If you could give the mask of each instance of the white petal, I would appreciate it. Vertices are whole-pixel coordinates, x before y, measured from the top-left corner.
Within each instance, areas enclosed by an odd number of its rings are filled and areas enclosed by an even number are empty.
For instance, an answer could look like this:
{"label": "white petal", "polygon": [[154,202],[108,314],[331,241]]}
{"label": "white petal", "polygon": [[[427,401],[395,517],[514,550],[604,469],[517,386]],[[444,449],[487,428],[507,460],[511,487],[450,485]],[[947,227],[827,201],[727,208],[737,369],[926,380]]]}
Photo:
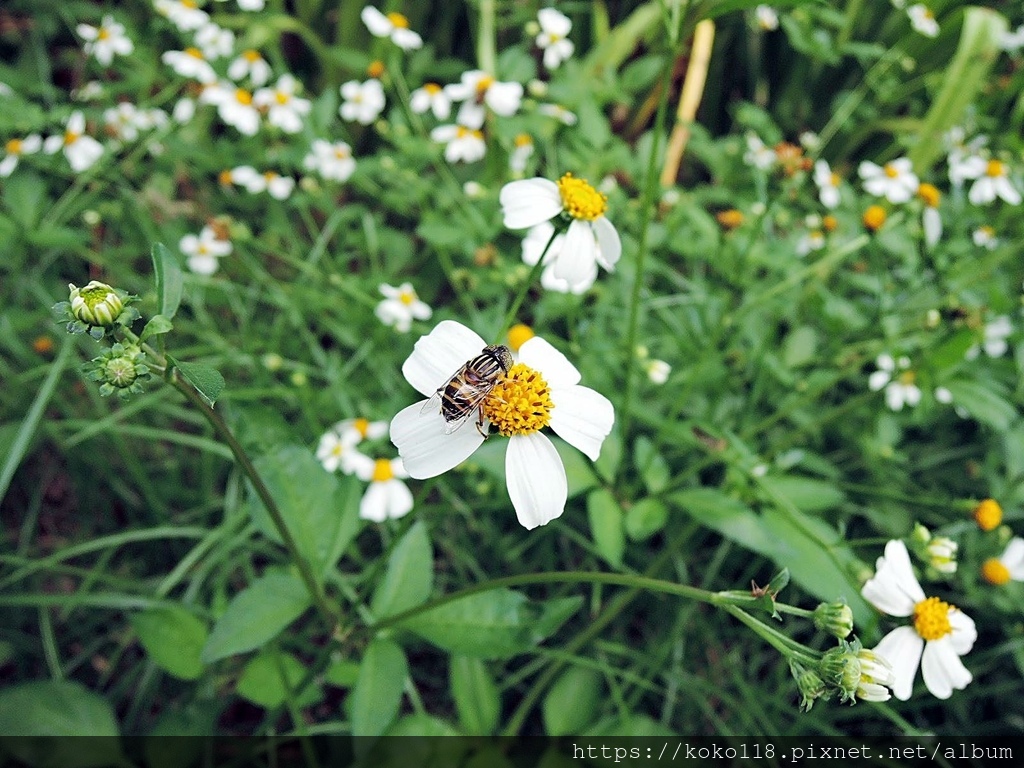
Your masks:
{"label": "white petal", "polygon": [[593,222],[593,230],[597,238],[598,246],[597,260],[607,271],[613,271],[615,266],[621,255],[621,241],[616,229],[606,217],[602,216]]}
{"label": "white petal", "polygon": [[412,50],[421,48],[423,43],[420,35],[412,30],[405,28],[396,28],[392,33],[391,38],[394,43],[404,50]]}
{"label": "white petal", "polygon": [[503,211],[505,226],[511,229],[520,229],[530,227],[551,219],[560,213],[563,208],[562,200],[557,185],[548,179],[534,178],[510,182],[502,188],[499,198]]}
{"label": "white petal", "polygon": [[571,20],[566,16],[554,8],[543,8],[538,11],[538,21],[542,30],[550,34],[555,35],[561,38],[566,36],[570,32],[572,24]]}
{"label": "white petal", "polygon": [[965,668],[948,637],[926,642],[921,663],[923,679],[928,690],[939,699],[947,699],[951,696],[953,689],[961,690],[973,680],[972,674]]}
{"label": "white petal", "polygon": [[468,425],[450,434],[445,433],[447,423],[439,411],[423,410],[425,401],[419,401],[400,411],[391,421],[390,432],[391,440],[397,447],[409,476],[416,479],[425,479],[439,475],[455,467],[471,455],[485,439],[474,427]]}
{"label": "white petal", "polygon": [[403,517],[411,511],[413,507],[414,500],[411,492],[405,483],[398,479],[392,479],[380,484],[386,488],[387,492],[387,514],[389,519],[398,519]]}
{"label": "white petal", "polygon": [[361,500],[359,514],[360,518],[380,523],[387,519],[387,492],[386,483],[371,483]]}
{"label": "white petal", "polygon": [[573,220],[565,234],[565,241],[557,259],[554,263],[553,272],[555,277],[565,280],[571,284],[578,283],[592,270],[592,265],[597,261],[598,247],[596,238],[590,222],[578,220]]}
{"label": "white petal", "polygon": [[1018,537],[1014,537],[1008,544],[1003,554],[999,559],[1006,568],[1010,571],[1011,578],[1015,580],[1024,580],[1024,538]]}
{"label": "white petal", "polygon": [[904,701],[908,700],[912,694],[913,682],[920,662],[924,644],[923,640],[912,627],[904,626],[892,631],[881,640],[874,652],[888,661],[894,673],[893,695],[898,699]]}
{"label": "white petal", "polygon": [[883,388],[889,382],[891,375],[889,371],[883,370],[877,370],[871,374],[868,381],[869,389],[872,391],[877,391]]}
{"label": "white petal", "polygon": [[880,610],[888,615],[901,617],[911,615],[916,604],[926,598],[913,572],[906,547],[901,540],[890,540],[886,546],[885,555],[877,560],[875,576],[862,587],[862,596]]}
{"label": "white petal", "polygon": [[446,320],[441,322],[426,336],[420,338],[416,343],[413,351],[403,365],[402,370],[407,381],[422,394],[429,397],[440,387],[444,385],[465,363],[480,353],[486,345],[483,339],[472,330],[454,321]]}
{"label": "white petal", "polygon": [[553,389],[551,395],[554,406],[551,412],[550,427],[567,442],[585,454],[594,462],[598,459],[603,441],[610,432],[614,422],[614,409],[610,401],[598,392],[584,386],[574,386],[567,389]]}
{"label": "white petal", "polygon": [[506,474],[508,491],[520,523],[528,530],[547,523],[563,514],[567,496],[567,479],[562,461],[550,440],[540,432],[527,435],[517,435],[510,438],[506,456]]}
{"label": "white petal", "polygon": [[960,655],[968,653],[972,648],[978,634],[974,621],[959,609],[949,610],[948,616],[952,629],[950,637],[951,643],[955,651]]}
{"label": "white petal", "polygon": [[863,161],[858,168],[858,175],[864,180],[874,179],[884,175],[883,169],[876,164],[870,161]]}
{"label": "white petal", "polygon": [[389,35],[394,27],[390,20],[380,11],[376,8],[371,6],[365,6],[362,10],[360,16],[363,22],[371,33],[377,37],[385,37]]}
{"label": "white petal", "polygon": [[521,345],[519,352],[519,361],[540,372],[552,389],[572,387],[580,381],[581,375],[568,358],[544,339],[538,336],[534,336]]}

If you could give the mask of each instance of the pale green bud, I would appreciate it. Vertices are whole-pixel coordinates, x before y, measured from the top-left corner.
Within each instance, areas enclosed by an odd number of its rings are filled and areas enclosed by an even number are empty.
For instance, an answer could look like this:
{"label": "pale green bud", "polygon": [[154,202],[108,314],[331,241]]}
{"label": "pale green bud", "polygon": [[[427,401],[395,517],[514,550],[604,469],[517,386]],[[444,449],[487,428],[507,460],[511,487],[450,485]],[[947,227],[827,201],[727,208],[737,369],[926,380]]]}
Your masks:
{"label": "pale green bud", "polygon": [[813,614],[813,622],[817,628],[830,634],[841,640],[849,636],[853,629],[853,615],[850,606],[842,602],[822,603],[818,605]]}
{"label": "pale green bud", "polygon": [[81,290],[73,284],[69,284],[70,293],[69,298],[72,313],[78,320],[87,325],[107,328],[113,326],[124,306],[122,299],[115,290],[108,285],[97,281],[92,281]]}

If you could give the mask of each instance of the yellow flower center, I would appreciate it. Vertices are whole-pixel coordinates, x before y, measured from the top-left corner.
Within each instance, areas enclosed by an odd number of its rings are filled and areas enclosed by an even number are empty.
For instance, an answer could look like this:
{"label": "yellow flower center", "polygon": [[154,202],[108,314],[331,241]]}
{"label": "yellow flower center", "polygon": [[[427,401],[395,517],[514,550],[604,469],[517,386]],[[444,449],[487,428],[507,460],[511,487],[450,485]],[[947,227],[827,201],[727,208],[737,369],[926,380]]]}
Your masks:
{"label": "yellow flower center", "polygon": [[918,189],[918,195],[924,202],[927,206],[937,208],[940,200],[940,192],[934,185],[927,183],[921,183]]}
{"label": "yellow flower center", "polygon": [[207,255],[209,252],[208,246],[204,243],[199,243],[197,247],[197,255]]}
{"label": "yellow flower center", "polygon": [[494,78],[488,75],[481,78],[476,85],[476,92],[478,96],[483,96],[486,92],[493,84],[495,82]]}
{"label": "yellow flower center", "polygon": [[367,68],[367,73],[370,78],[380,78],[383,74],[385,70],[383,62],[375,59]]}
{"label": "yellow flower center", "polygon": [[933,13],[930,8],[925,8],[922,13],[923,18],[927,20],[933,20],[935,17]]}
{"label": "yellow flower center", "polygon": [[202,52],[198,48],[194,47],[189,47],[185,49],[184,53],[196,59],[201,60],[204,58]]}
{"label": "yellow flower center", "polygon": [[841,178],[839,174],[835,172],[833,172],[830,177],[831,186],[838,187],[841,181]]}
{"label": "yellow flower center", "polygon": [[101,26],[98,30],[97,35],[97,40],[106,40],[110,38],[111,34],[107,28]]}
{"label": "yellow flower center", "polygon": [[503,436],[523,435],[537,432],[548,424],[553,406],[548,385],[540,373],[522,363],[516,363],[494,388],[483,404],[484,414]]}
{"label": "yellow flower center", "polygon": [[886,176],[890,178],[895,178],[899,176],[899,171],[894,165],[890,163],[885,165],[883,169]]}
{"label": "yellow flower center", "polygon": [[243,52],[242,56],[247,62],[254,63],[258,61],[262,58],[260,53],[258,51],[250,49]]}
{"label": "yellow flower center", "polygon": [[409,20],[403,15],[396,12],[387,13],[387,18],[395,28],[409,28]]}
{"label": "yellow flower center", "polygon": [[349,150],[344,147],[337,147],[334,151],[335,159],[347,159],[350,155]]}
{"label": "yellow flower center", "polygon": [[986,169],[986,174],[991,177],[1000,177],[1006,174],[1005,173],[1004,164],[997,160],[993,159],[988,161]]}
{"label": "yellow flower center", "polygon": [[220,184],[226,186],[231,184],[233,180],[231,170],[225,170],[221,171],[218,176],[218,180]]}
{"label": "yellow flower center", "polygon": [[952,629],[949,619],[949,613],[955,607],[935,597],[929,597],[915,605],[913,616],[913,621],[915,629],[922,638],[927,641],[937,640],[951,633]]}
{"label": "yellow flower center", "polygon": [[824,229],[829,232],[835,231],[838,226],[838,221],[835,216],[830,214],[823,217],[822,222]]}
{"label": "yellow flower center", "polygon": [[514,351],[518,351],[524,343],[535,336],[534,332],[530,326],[523,324],[516,324],[509,330],[507,335],[508,339],[508,346]]}
{"label": "yellow flower center", "polygon": [[991,238],[995,235],[995,231],[993,227],[987,225],[983,225],[979,227],[979,231],[987,238]]}
{"label": "yellow flower center", "polygon": [[463,139],[467,137],[473,137],[482,140],[483,136],[482,132],[478,130],[472,129],[460,125],[457,126],[456,137],[459,139]]}
{"label": "yellow flower center", "polygon": [[9,139],[5,145],[5,149],[8,154],[17,155],[21,155],[23,143],[21,139]]}
{"label": "yellow flower center", "polygon": [[235,96],[236,100],[239,104],[247,106],[251,105],[252,101],[252,96],[250,92],[244,89],[236,89]]}
{"label": "yellow flower center", "polygon": [[81,134],[70,130],[65,132],[64,137],[64,143],[66,146],[74,144],[80,137]]}
{"label": "yellow flower center", "polygon": [[992,499],[985,499],[978,504],[974,511],[974,518],[980,529],[987,532],[993,530],[1001,524],[1003,513],[1001,507],[998,502]]}
{"label": "yellow flower center", "polygon": [[364,439],[367,435],[369,426],[369,421],[365,418],[360,417],[355,419],[352,424],[352,426],[360,435]]}
{"label": "yellow flower center", "polygon": [[529,134],[521,133],[516,136],[514,142],[516,147],[529,146],[533,144],[532,138]]}
{"label": "yellow flower center", "polygon": [[338,442],[331,448],[331,454],[335,457],[339,457],[345,452],[346,447],[342,442]]}
{"label": "yellow flower center", "polygon": [[394,473],[392,469],[391,461],[386,459],[376,459],[373,474],[371,479],[375,482],[384,482],[394,478]]}
{"label": "yellow flower center", "polygon": [[411,290],[404,290],[399,293],[399,299],[401,303],[407,306],[411,306],[417,299],[417,296],[415,292]]}
{"label": "yellow flower center", "polygon": [[426,92],[432,96],[434,96],[442,92],[442,88],[439,84],[435,83],[427,83],[422,87]]}
{"label": "yellow flower center", "polygon": [[1010,573],[1006,566],[997,558],[990,558],[984,562],[981,568],[981,575],[984,580],[993,585],[1000,586],[1006,584],[1010,579]]}
{"label": "yellow flower center", "polygon": [[289,93],[279,90],[275,92],[275,99],[278,104],[281,105],[287,104],[291,98]]}
{"label": "yellow flower center", "polygon": [[736,209],[730,209],[719,212],[715,215],[716,219],[723,228],[728,229],[734,229],[742,225],[744,218],[743,213]]}
{"label": "yellow flower center", "polygon": [[877,230],[884,224],[887,217],[885,209],[878,205],[872,205],[866,209],[863,215],[863,222],[866,227],[873,231]]}
{"label": "yellow flower center", "polygon": [[914,371],[909,370],[901,372],[897,378],[897,379],[901,384],[906,385],[913,385],[916,377]]}
{"label": "yellow flower center", "polygon": [[607,197],[599,192],[586,181],[573,177],[571,173],[566,173],[557,183],[565,211],[574,218],[592,221],[603,216],[607,207]]}
{"label": "yellow flower center", "polygon": [[199,6],[195,0],[181,0],[181,5],[187,8],[191,9],[195,9]]}

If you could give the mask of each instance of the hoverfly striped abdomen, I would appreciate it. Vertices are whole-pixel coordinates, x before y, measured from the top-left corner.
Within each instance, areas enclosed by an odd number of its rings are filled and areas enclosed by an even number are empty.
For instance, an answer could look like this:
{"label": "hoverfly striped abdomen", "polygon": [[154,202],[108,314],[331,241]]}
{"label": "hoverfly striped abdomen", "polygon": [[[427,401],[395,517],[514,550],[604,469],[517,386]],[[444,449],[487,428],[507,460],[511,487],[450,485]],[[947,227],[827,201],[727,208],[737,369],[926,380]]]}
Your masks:
{"label": "hoverfly striped abdomen", "polygon": [[514,362],[510,351],[505,345],[489,345],[482,350],[480,354],[465,363],[424,405],[424,410],[440,405],[440,411],[446,422],[446,433],[455,432],[474,412],[478,412],[477,427],[479,431],[484,423],[483,402],[503,376],[508,373]]}

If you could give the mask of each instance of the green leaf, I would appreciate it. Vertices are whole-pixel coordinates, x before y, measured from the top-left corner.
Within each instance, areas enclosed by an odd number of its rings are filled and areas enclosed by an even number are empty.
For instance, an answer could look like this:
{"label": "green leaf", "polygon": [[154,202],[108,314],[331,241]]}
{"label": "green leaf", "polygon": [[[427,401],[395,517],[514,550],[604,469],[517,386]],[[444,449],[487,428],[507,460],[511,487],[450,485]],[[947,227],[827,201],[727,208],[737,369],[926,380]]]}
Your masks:
{"label": "green leaf", "polygon": [[841,504],[846,496],[831,483],[813,478],[796,476],[780,476],[766,475],[760,479],[760,483],[771,495],[783,497],[803,512],[814,512],[833,508]]}
{"label": "green leaf", "polygon": [[378,736],[385,733],[399,711],[405,680],[408,674],[407,661],[401,648],[390,640],[375,639],[368,647],[360,665],[359,675],[351,695],[351,723],[353,736]]}
{"label": "green leaf", "polygon": [[677,737],[678,733],[645,715],[633,714],[608,723],[602,722],[589,733],[582,734],[589,737],[593,736],[641,738],[646,737]]}
{"label": "green leaf", "polygon": [[144,612],[132,615],[130,621],[148,655],[154,663],[173,676],[185,680],[195,680],[202,674],[203,668],[200,655],[208,636],[207,626],[185,608],[177,605],[150,609]]}
{"label": "green leaf", "polygon": [[225,385],[225,381],[222,375],[214,368],[205,364],[187,363],[178,361],[168,356],[169,360],[174,364],[183,378],[195,388],[206,403],[212,407]]}
{"label": "green leaf", "polygon": [[550,736],[562,736],[581,732],[592,720],[598,709],[603,679],[601,674],[595,669],[574,666],[566,670],[553,685],[543,701],[542,712],[546,733]]}
{"label": "green leaf", "polygon": [[162,315],[154,315],[147,323],[140,336],[140,341],[143,342],[153,336],[167,333],[173,329],[173,325],[169,319]]}
{"label": "green leaf", "polygon": [[162,243],[154,243],[151,252],[154,268],[158,301],[158,313],[171,320],[175,315],[180,303],[183,285],[183,279],[181,269],[177,260]]}
{"label": "green leaf", "polygon": [[818,339],[816,330],[809,326],[799,326],[787,335],[784,341],[782,355],[783,361],[787,367],[792,368],[800,367],[814,361],[816,357],[817,343]]}
{"label": "green leaf", "polygon": [[232,599],[224,613],[216,623],[201,653],[201,660],[208,664],[226,657],[258,648],[277,635],[310,607],[311,599],[302,581],[296,576],[285,573],[271,572],[258,579]]}
{"label": "green leaf", "polygon": [[640,541],[647,539],[664,528],[668,518],[668,510],[664,503],[657,499],[647,497],[634,504],[626,513],[624,523],[625,532],[631,540]]}
{"label": "green leaf", "polygon": [[[221,707],[216,701],[193,701],[178,709],[171,709],[161,716],[142,742],[146,768],[180,768],[196,765],[207,745],[203,737],[212,738],[210,735],[216,732],[216,723]],[[179,736],[188,738],[166,738]]]}
{"label": "green leaf", "polygon": [[462,728],[467,735],[491,735],[497,725],[501,707],[499,692],[483,661],[479,659],[455,654],[450,661],[450,686]]}
{"label": "green leaf", "polygon": [[611,433],[607,436],[602,444],[600,453],[594,465],[599,475],[609,483],[613,480],[621,461],[623,450],[622,440],[617,429],[613,427]]}
{"label": "green leaf", "polygon": [[[444,736],[460,736],[464,735],[449,723],[439,718],[422,713],[402,717],[389,728],[386,735],[390,737],[421,737],[416,740],[417,745],[425,743],[431,745],[430,751],[443,754],[453,751],[464,752],[466,747],[461,748],[445,749],[444,740],[429,738]],[[399,766],[412,765],[466,765],[458,761],[452,762],[445,761],[438,762],[410,760],[409,752],[406,748],[393,765]],[[406,740],[396,738],[395,743],[402,745]],[[372,765],[381,765],[375,761]]]}
{"label": "green leaf", "polygon": [[614,496],[608,490],[598,489],[590,493],[587,498],[587,506],[592,538],[599,554],[615,568],[621,567],[625,549],[625,539],[622,510]]}
{"label": "green leaf", "polygon": [[355,683],[358,678],[359,668],[359,664],[347,659],[341,659],[332,663],[325,672],[324,678],[327,683],[331,685],[343,688],[351,688]]}
{"label": "green leaf", "polygon": [[452,653],[487,659],[504,659],[529,651],[558,628],[582,604],[582,598],[576,597],[553,600],[542,603],[532,603],[521,593],[506,588],[471,594],[416,615],[400,623],[401,627],[411,631],[442,649]]}
{"label": "green leaf", "polygon": [[1019,418],[1015,408],[989,386],[980,382],[960,380],[948,382],[947,387],[952,396],[953,403],[967,410],[973,418],[990,426],[1001,433],[1005,431]]}
{"label": "green leaf", "polygon": [[25,230],[32,230],[39,220],[46,195],[46,184],[40,176],[28,170],[23,170],[4,180],[4,193],[3,198],[6,208],[10,213],[12,218],[20,224]]}
{"label": "green leaf", "polygon": [[237,694],[253,703],[268,709],[278,707],[287,700],[289,688],[295,697],[295,707],[307,707],[322,699],[323,691],[311,680],[304,690],[297,690],[307,675],[306,666],[294,655],[274,649],[265,649],[246,664],[236,688]]}
{"label": "green leaf", "polygon": [[666,461],[657,449],[652,441],[645,437],[640,436],[636,441],[634,448],[634,464],[641,475],[649,492],[653,494],[659,493],[666,488],[671,478],[671,473]]}
{"label": "green leaf", "polygon": [[771,550],[773,534],[765,529],[758,515],[742,502],[716,489],[708,488],[697,488],[672,494],[669,498],[672,503],[681,507],[699,522],[751,550],[763,553]]}
{"label": "green leaf", "polygon": [[396,614],[425,602],[429,598],[433,584],[433,552],[425,524],[419,520],[407,532],[393,549],[384,578],[374,595],[371,608],[374,615],[378,620]]}

